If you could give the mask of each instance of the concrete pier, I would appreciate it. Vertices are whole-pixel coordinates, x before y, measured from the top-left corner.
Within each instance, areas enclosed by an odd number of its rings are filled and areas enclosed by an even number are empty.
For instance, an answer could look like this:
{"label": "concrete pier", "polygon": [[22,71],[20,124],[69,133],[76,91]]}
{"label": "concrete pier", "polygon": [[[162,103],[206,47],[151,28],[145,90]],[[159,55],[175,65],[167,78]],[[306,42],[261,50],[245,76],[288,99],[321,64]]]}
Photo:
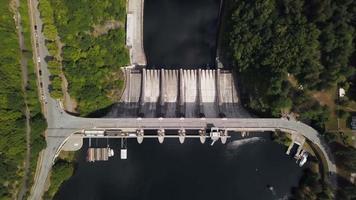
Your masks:
{"label": "concrete pier", "polygon": [[294,144],[297,144],[298,146],[297,152],[296,152],[295,156],[301,155],[300,154],[303,148],[305,141],[305,137],[303,137],[303,136],[291,133],[291,137],[292,141],[288,148],[286,152],[287,155],[289,155],[292,148],[293,148]]}
{"label": "concrete pier", "polygon": [[127,13],[126,36],[126,45],[129,49],[130,59],[131,66],[132,65],[146,66],[147,63],[146,58],[144,51],[143,44],[143,24],[144,0],[128,0]]}

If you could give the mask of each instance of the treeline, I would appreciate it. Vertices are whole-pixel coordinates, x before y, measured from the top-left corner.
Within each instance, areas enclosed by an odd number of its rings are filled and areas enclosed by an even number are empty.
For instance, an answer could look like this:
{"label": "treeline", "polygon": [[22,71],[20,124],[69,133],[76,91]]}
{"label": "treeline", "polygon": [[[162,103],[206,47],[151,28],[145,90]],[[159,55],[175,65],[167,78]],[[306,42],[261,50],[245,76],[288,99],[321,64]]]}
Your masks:
{"label": "treeline", "polygon": [[39,99],[37,82],[36,69],[34,63],[37,60],[33,56],[31,41],[31,27],[29,11],[28,4],[27,0],[20,0],[20,5],[19,9],[21,16],[21,21],[26,50],[21,53],[26,58],[27,62],[27,73],[28,82],[24,84],[26,84],[25,93],[26,103],[29,109],[30,113],[30,125],[31,129],[30,138],[30,144],[31,148],[30,155],[30,168],[28,176],[28,181],[27,183],[28,187],[26,193],[25,198],[30,194],[30,190],[32,185],[34,181],[34,177],[36,170],[37,162],[40,151],[46,147],[45,139],[43,134],[47,126],[46,121],[42,113],[41,109],[41,105]]}
{"label": "treeline", "polygon": [[[41,108],[38,97],[35,72],[32,55],[31,46],[30,24],[27,7],[27,1],[21,0],[19,10],[21,17],[21,21],[26,49],[21,52],[19,48],[19,43],[14,18],[14,12],[10,8],[10,0],[0,0],[0,39],[0,44],[1,48],[0,55],[0,135],[0,199],[14,199],[17,193],[24,175],[23,165],[26,152],[25,115],[25,105],[28,105],[30,112],[31,138],[31,167],[29,180],[31,184],[36,165],[37,157],[40,150],[46,145],[42,134],[46,126],[46,124],[41,112]],[[27,58],[28,80],[27,86],[23,92],[22,87],[22,82],[20,60],[22,55]]]}
{"label": "treeline", "polygon": [[355,72],[350,63],[350,59],[355,47],[354,39],[355,15],[355,1],[349,0],[342,1],[320,0],[259,0],[255,1],[241,0],[229,0],[230,9],[228,17],[229,23],[228,30],[225,31],[226,35],[227,50],[232,52],[227,56],[231,58],[238,73],[241,84],[240,85],[246,105],[251,109],[261,114],[279,116],[282,110],[303,111],[298,113],[310,112],[304,117],[316,121],[325,118],[328,110],[319,106],[317,102],[313,103],[306,93],[308,91],[325,89],[345,80]]}
{"label": "treeline", "polygon": [[50,60],[48,62],[48,68],[51,74],[50,82],[50,93],[52,97],[58,99],[63,98],[62,81],[62,70],[60,54],[59,47],[59,40],[57,28],[54,24],[53,11],[52,7],[50,4],[49,0],[43,0],[39,2],[39,8],[43,25],[43,30],[38,31],[42,31],[45,38],[45,43],[51,58],[45,58]]}
{"label": "treeline", "polygon": [[25,120],[23,111],[24,107],[24,97],[21,88],[21,77],[20,58],[18,42],[13,14],[10,10],[9,4],[9,0],[0,0],[0,39],[0,45],[2,49],[0,53],[0,134],[0,199],[14,199],[13,192],[15,192],[19,186],[16,182],[21,180],[21,170],[26,148],[25,141]]}
{"label": "treeline", "polygon": [[[44,15],[53,20],[47,20],[47,24],[51,24],[52,36],[54,36],[57,32],[63,47],[59,50],[62,61],[61,63],[55,60],[48,63],[49,67],[62,65],[65,74],[69,84],[69,93],[74,97],[78,104],[77,110],[80,114],[85,115],[97,110],[108,106],[113,103],[123,84],[123,79],[119,76],[121,67],[129,64],[129,57],[128,52],[125,46],[125,31],[124,26],[126,13],[125,8],[126,4],[126,0],[115,0],[93,1],[89,3],[83,0],[75,1],[66,0],[62,1],[46,0],[40,3],[46,2],[46,6],[40,6],[41,13],[48,13]],[[118,29],[108,30],[106,34],[98,35],[92,35],[95,26],[105,24],[106,21],[117,21],[122,25]],[[55,46],[50,43],[50,46]]]}
{"label": "treeline", "polygon": [[0,39],[1,37],[0,44],[1,48],[0,55],[0,138],[0,199],[13,199],[19,186],[23,170],[23,162],[26,150],[25,136],[24,95],[22,91],[20,59],[20,53],[18,39],[14,20],[13,18],[14,14],[10,9],[10,0],[0,0]]}
{"label": "treeline", "polygon": [[69,160],[59,159],[54,165],[51,172],[50,179],[50,186],[46,192],[44,194],[43,199],[46,200],[52,200],[55,195],[60,187],[62,183],[69,179],[72,175],[74,170],[74,164],[73,162]]}
{"label": "treeline", "polygon": [[331,200],[335,199],[334,193],[329,185],[327,184],[323,181],[318,173],[314,172],[310,169],[305,169],[302,176],[300,181],[299,182],[299,186],[292,191],[293,196],[292,194],[291,200]]}

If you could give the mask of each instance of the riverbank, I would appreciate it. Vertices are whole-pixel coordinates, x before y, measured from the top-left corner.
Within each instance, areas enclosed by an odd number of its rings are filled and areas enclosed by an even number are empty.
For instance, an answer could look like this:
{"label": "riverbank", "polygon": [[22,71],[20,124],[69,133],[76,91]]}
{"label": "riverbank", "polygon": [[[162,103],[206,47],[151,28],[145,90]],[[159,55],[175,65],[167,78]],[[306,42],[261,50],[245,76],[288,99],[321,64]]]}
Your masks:
{"label": "riverbank", "polygon": [[[326,93],[332,88],[343,86],[347,91],[348,85],[352,85],[349,78],[354,72],[352,64],[352,52],[354,52],[354,45],[350,36],[354,30],[348,18],[352,15],[349,10],[344,10],[344,15],[340,19],[345,26],[343,30],[337,29],[338,23],[331,20],[344,8],[352,6],[350,2],[319,2],[315,4],[308,2],[291,3],[283,1],[258,1],[258,2],[227,0],[229,11],[224,21],[230,24],[226,28],[224,36],[221,40],[226,40],[225,51],[232,53],[227,57],[238,73],[242,102],[244,106],[257,115],[267,117],[295,116],[299,120],[309,124],[319,132],[321,140],[328,140],[322,144],[329,148],[338,136],[338,132],[330,133],[325,132],[329,125],[330,121],[335,121],[330,113],[335,111],[335,103],[328,105],[328,101],[335,102]],[[336,163],[338,168],[347,168],[355,171],[355,168],[347,163],[354,163],[355,149],[346,144],[341,147],[331,149],[330,155],[335,156]],[[350,92],[346,92],[346,96],[339,104],[352,103]],[[324,8],[331,8],[326,16],[317,15],[315,11],[320,9],[325,11]],[[343,44],[343,52],[333,51],[339,48],[337,44]],[[333,58],[327,61],[320,58],[331,56]],[[322,166],[324,159],[319,159]],[[338,174],[331,174],[334,179]],[[336,185],[336,181],[332,181],[332,185]],[[313,149],[318,154],[318,148]],[[325,173],[321,170],[321,177]],[[324,41],[320,38],[329,38]],[[280,26],[284,27],[282,32]],[[340,62],[346,64],[341,66]],[[295,54],[290,52],[300,52]],[[334,71],[329,69],[339,69]]]}
{"label": "riverbank", "polygon": [[43,200],[52,200],[59,189],[63,183],[67,180],[73,175],[75,164],[75,157],[76,153],[74,152],[61,152],[52,168],[52,170],[49,176],[47,181],[48,183],[48,187],[43,196]]}

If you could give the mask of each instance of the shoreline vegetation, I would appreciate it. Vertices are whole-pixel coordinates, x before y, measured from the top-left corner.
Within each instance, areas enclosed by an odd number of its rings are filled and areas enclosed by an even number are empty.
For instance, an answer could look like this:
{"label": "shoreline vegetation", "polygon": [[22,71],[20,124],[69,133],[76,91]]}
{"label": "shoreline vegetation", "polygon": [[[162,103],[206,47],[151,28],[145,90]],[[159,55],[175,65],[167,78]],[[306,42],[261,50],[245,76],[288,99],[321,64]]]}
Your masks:
{"label": "shoreline vegetation", "polygon": [[[0,135],[2,139],[0,141],[0,199],[15,199],[21,186],[21,181],[24,176],[28,176],[28,180],[25,197],[28,195],[30,187],[33,181],[33,177],[36,166],[36,161],[39,153],[45,145],[44,140],[43,133],[46,127],[46,123],[42,115],[37,90],[35,70],[32,55],[30,26],[26,0],[20,0],[19,10],[23,32],[25,46],[25,50],[21,51],[19,45],[19,40],[14,19],[15,6],[11,0],[1,0],[0,5],[1,16],[0,19],[0,37],[4,39],[0,41],[2,49],[0,53],[0,126],[1,130]],[[29,174],[24,175],[24,162],[26,150],[25,109],[26,103],[30,112],[31,139],[30,142],[31,146],[30,159],[30,169]],[[20,60],[21,56],[25,56],[27,63],[27,81],[25,91],[22,90],[22,80]]]}
{"label": "shoreline vegetation", "polygon": [[108,107],[118,100],[124,85],[120,68],[129,64],[129,55],[125,43],[126,0],[113,0],[95,1],[88,4],[85,0],[75,1],[66,0],[62,1],[44,0],[40,2],[39,7],[44,24],[43,31],[46,38],[46,45],[51,56],[48,58],[48,66],[52,75],[51,78],[51,95],[55,98],[63,98],[62,87],[62,78],[64,75],[68,82],[68,91],[72,98],[76,101],[77,105],[76,111],[82,116],[87,116],[95,111]]}
{"label": "shoreline vegetation", "polygon": [[[221,56],[226,65],[232,66],[238,75],[242,103],[250,112],[263,117],[271,117],[292,116],[314,127],[327,141],[335,157],[338,171],[356,172],[356,150],[351,141],[344,132],[350,132],[350,125],[345,124],[350,120],[352,112],[356,110],[355,86],[355,59],[355,29],[356,5],[356,1],[292,0],[259,0],[255,1],[241,0],[226,0],[225,5],[226,10],[223,29],[221,36]],[[299,188],[294,191],[294,199],[332,199],[336,198],[351,199],[356,197],[356,187],[348,182],[347,189],[343,189],[346,183],[339,183],[338,191],[332,191],[327,183],[320,179],[320,172],[310,169],[303,176],[300,182]],[[338,98],[338,92],[330,94],[331,88],[339,88],[340,86],[346,90],[346,97]],[[338,131],[329,132],[328,126],[335,121],[342,121],[345,125],[337,127]],[[286,142],[285,138],[276,138],[282,143]],[[331,102],[325,102],[330,95]]]}
{"label": "shoreline vegetation", "polygon": [[[63,76],[68,80],[68,91],[77,104],[76,112],[83,116],[88,116],[95,111],[104,109],[112,104],[119,99],[123,89],[124,84],[124,80],[121,68],[129,64],[129,54],[126,48],[125,43],[126,0],[114,0],[94,1],[89,4],[84,0],[76,1],[66,0],[62,1],[48,0],[41,0],[39,6],[41,17],[44,23],[43,32],[46,38],[46,45],[49,51],[50,57],[46,58],[51,75],[51,96],[55,98],[63,99]],[[45,199],[53,199],[61,184],[71,177],[73,173],[75,164],[75,158],[74,153],[62,152],[52,169],[49,181],[50,185],[43,197]]]}
{"label": "shoreline vegetation", "polygon": [[61,152],[58,158],[52,168],[51,174],[50,174],[49,178],[49,182],[50,184],[47,190],[44,194],[43,199],[45,200],[49,200],[53,199],[55,195],[59,190],[62,184],[72,176],[74,172],[75,163],[76,157],[76,153],[74,152]]}
{"label": "shoreline vegetation", "polygon": [[40,101],[39,100],[37,83],[36,70],[34,63],[35,59],[33,56],[31,38],[31,29],[30,16],[28,10],[28,4],[27,0],[20,0],[20,5],[19,9],[21,16],[22,29],[24,38],[25,46],[26,50],[22,53],[26,57],[27,63],[27,81],[25,91],[26,102],[30,112],[30,125],[31,129],[30,140],[30,159],[29,172],[27,182],[27,190],[25,194],[24,199],[25,199],[29,196],[31,187],[34,181],[34,177],[36,169],[37,162],[40,151],[45,148],[46,144],[45,143],[44,133],[46,129],[47,125],[46,121],[42,113]]}

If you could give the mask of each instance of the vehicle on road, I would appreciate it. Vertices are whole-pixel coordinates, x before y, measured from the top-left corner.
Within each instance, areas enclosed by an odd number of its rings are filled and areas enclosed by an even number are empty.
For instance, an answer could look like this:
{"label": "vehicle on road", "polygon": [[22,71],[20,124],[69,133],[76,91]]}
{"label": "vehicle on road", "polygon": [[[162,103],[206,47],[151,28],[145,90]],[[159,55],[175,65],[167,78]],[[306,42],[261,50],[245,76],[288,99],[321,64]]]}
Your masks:
{"label": "vehicle on road", "polygon": [[301,167],[306,163],[308,157],[308,153],[306,152],[304,152],[301,157],[299,164],[300,168]]}

